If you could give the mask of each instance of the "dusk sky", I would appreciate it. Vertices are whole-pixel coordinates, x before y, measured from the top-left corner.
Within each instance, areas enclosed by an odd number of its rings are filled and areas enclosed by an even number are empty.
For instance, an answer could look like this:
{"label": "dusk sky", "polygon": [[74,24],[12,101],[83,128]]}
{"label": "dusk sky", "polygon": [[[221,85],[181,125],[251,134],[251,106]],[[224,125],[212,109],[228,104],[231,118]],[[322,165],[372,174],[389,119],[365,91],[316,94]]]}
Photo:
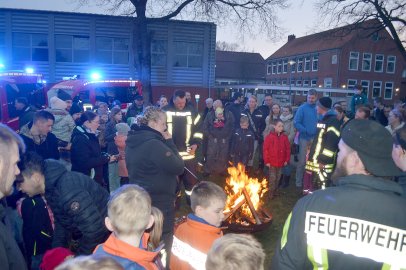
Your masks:
{"label": "dusk sky", "polygon": [[[287,41],[288,34],[294,34],[298,37],[308,34],[314,33],[317,17],[314,5],[315,0],[300,1],[302,0],[292,1],[290,8],[279,11],[278,15],[280,22],[280,26],[286,30],[280,40],[272,42],[265,36],[257,35],[254,39],[246,34],[242,40],[239,34],[240,30],[229,26],[223,26],[219,25],[217,28],[217,40],[232,43],[237,43],[247,51],[260,53],[264,58],[268,57]],[[0,0],[0,7],[9,8],[32,9],[62,11],[107,14],[104,10],[98,7],[83,7],[78,10],[76,0]],[[326,29],[317,29],[318,32]]]}

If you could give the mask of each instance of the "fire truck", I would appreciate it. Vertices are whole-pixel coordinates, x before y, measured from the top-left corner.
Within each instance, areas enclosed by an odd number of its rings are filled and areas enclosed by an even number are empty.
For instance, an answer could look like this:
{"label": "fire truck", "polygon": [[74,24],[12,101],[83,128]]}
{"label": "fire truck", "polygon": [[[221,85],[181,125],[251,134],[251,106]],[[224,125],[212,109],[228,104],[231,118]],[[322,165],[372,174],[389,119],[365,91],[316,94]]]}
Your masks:
{"label": "fire truck", "polygon": [[23,97],[27,98],[30,105],[40,109],[46,105],[45,90],[45,82],[42,75],[31,72],[0,72],[0,102],[1,106],[0,111],[0,122],[5,124],[17,131],[19,127],[18,118],[18,113],[15,107],[15,102],[16,98]]}
{"label": "fire truck", "polygon": [[98,102],[106,102],[109,106],[116,100],[120,101],[123,110],[126,111],[127,107],[132,103],[134,95],[142,95],[142,86],[141,82],[137,80],[127,79],[97,80],[91,80],[81,79],[76,76],[66,78],[62,81],[57,83],[51,87],[47,93],[48,100],[57,95],[58,91],[64,91],[70,95],[73,100],[78,100],[82,103],[85,110],[92,110],[94,105],[97,105]]}

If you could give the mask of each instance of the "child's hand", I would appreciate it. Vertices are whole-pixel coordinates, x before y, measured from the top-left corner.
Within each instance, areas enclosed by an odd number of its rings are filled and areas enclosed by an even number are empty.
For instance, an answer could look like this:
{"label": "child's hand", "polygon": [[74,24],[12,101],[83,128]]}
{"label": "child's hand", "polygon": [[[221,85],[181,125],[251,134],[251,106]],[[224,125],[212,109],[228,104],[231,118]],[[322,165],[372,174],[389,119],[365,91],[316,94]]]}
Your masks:
{"label": "child's hand", "polygon": [[265,165],[268,167],[270,167],[270,164],[268,163]]}

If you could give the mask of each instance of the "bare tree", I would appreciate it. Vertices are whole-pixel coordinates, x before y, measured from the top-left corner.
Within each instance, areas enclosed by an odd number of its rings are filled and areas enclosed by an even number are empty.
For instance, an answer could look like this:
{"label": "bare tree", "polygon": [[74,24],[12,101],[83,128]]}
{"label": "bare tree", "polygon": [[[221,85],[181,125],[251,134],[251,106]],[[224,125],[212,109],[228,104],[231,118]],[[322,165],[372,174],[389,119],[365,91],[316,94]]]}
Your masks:
{"label": "bare tree", "polygon": [[185,18],[193,20],[213,21],[220,24],[225,23],[231,23],[239,27],[242,32],[248,30],[252,33],[264,31],[270,38],[275,37],[280,34],[276,13],[277,8],[287,8],[287,0],[74,0],[81,6],[95,3],[110,13],[130,16],[134,16],[135,21],[134,34],[135,43],[133,47],[135,58],[135,63],[137,71],[143,84],[144,94],[147,100],[151,101],[151,64],[150,45],[153,33],[147,31],[147,24],[152,21],[163,21],[175,18]]}
{"label": "bare tree", "polygon": [[405,49],[406,39],[406,2],[399,0],[319,0],[316,5],[322,17],[320,19],[328,21],[329,26],[338,26],[344,23],[347,24],[358,24],[373,19],[378,19],[381,24],[373,26],[375,32],[381,31],[383,29],[387,29],[393,38],[404,59],[406,60],[406,53]]}

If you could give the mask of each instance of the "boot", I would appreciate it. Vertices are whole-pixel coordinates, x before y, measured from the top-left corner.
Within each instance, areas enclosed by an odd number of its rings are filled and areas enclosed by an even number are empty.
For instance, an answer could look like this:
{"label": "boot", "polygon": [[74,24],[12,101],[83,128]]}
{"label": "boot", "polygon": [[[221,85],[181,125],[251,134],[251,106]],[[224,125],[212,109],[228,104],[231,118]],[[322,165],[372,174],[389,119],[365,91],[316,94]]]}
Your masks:
{"label": "boot", "polygon": [[282,183],[282,188],[287,188],[289,185],[290,179],[290,175],[283,175],[283,180],[282,178],[283,185]]}
{"label": "boot", "polygon": [[284,176],[286,175],[282,174],[281,175],[279,180],[278,189],[282,187],[283,187],[284,183]]}

